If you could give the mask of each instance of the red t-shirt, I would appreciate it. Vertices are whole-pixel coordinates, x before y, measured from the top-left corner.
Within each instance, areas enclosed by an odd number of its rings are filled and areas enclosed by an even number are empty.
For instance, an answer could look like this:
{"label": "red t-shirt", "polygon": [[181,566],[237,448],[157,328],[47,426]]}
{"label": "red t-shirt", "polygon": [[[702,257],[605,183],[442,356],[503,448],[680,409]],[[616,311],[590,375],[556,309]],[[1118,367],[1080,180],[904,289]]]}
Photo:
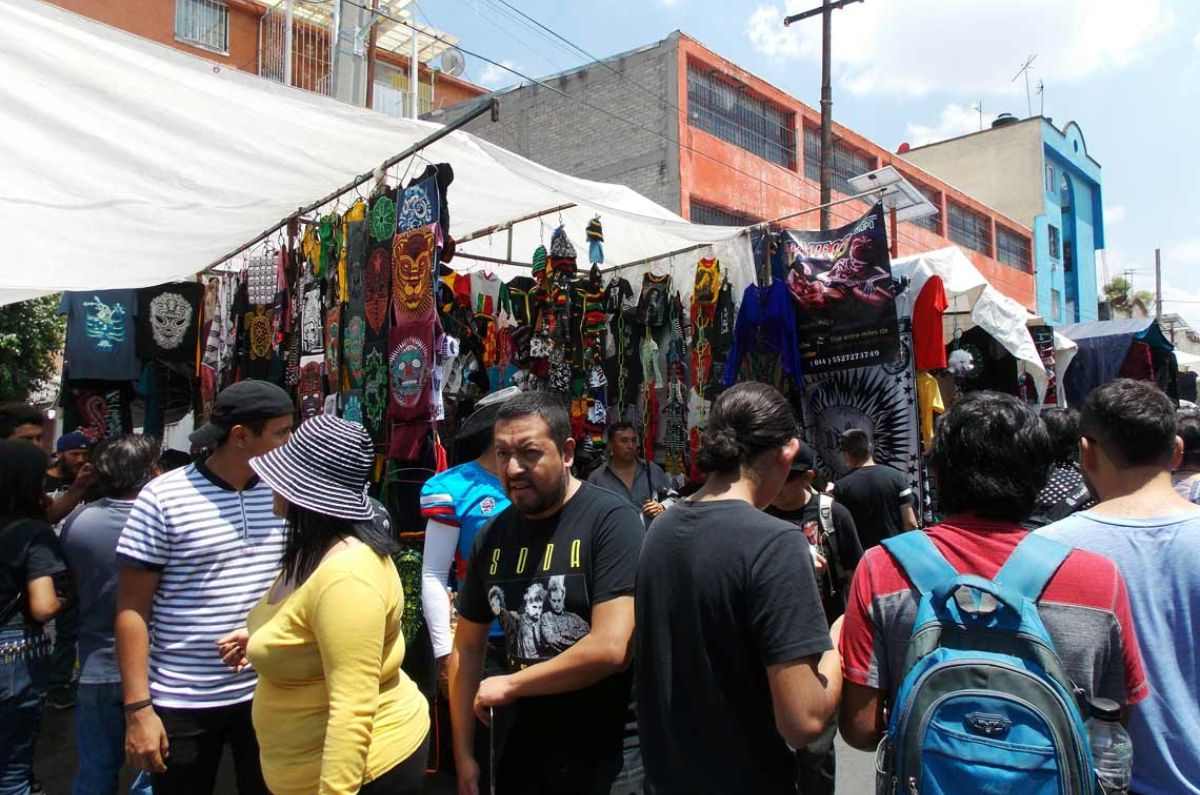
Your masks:
{"label": "red t-shirt", "polygon": [[924,285],[915,303],[913,314],[913,338],[915,365],[918,370],[946,369],[947,363],[942,318],[948,304],[944,289],[943,280],[938,276],[931,276]]}
{"label": "red t-shirt", "polygon": [[[1133,705],[1146,697],[1149,691],[1134,629],[1126,587],[1115,564],[1105,557],[1079,549],[1073,550],[1050,580],[1039,601],[1039,613],[1070,679],[1094,696],[1110,698],[1120,704]],[[892,695],[900,684],[903,663],[920,596],[893,558],[882,546],[867,551],[853,577],[840,644],[845,679]],[[951,566],[961,573],[993,578],[1028,531],[1013,524],[959,516],[926,531]]]}

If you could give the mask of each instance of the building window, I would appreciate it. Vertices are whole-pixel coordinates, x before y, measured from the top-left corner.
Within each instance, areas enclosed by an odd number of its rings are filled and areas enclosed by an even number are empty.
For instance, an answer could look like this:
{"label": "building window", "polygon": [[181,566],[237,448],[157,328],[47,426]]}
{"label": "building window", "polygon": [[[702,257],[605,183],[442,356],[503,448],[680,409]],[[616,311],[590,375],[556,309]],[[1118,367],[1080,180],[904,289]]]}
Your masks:
{"label": "building window", "polygon": [[[853,195],[857,192],[850,186],[848,180],[853,177],[875,170],[876,166],[875,158],[852,147],[835,138],[833,148],[832,177],[832,189],[846,195]],[[821,139],[819,127],[804,125],[804,168],[806,178],[816,182],[820,180]]]}
{"label": "building window", "polygon": [[1063,240],[1063,256],[1064,272],[1069,273],[1073,271],[1074,267],[1072,242],[1068,240]]}
{"label": "building window", "polygon": [[1032,272],[1029,239],[998,224],[996,230],[996,238],[997,260],[1024,272]]}
{"label": "building window", "polygon": [[1061,259],[1060,234],[1059,228],[1053,225],[1048,225],[1048,249],[1050,258]]}
{"label": "building window", "polygon": [[990,256],[991,252],[989,226],[989,219],[983,215],[949,200],[947,206],[948,236],[950,240],[980,253]]}
{"label": "building window", "polygon": [[695,64],[688,64],[688,101],[689,123],[693,126],[769,161],[790,169],[796,169],[796,142],[794,113],[783,110],[766,100],[752,94],[744,88],[723,79],[710,70]]}
{"label": "building window", "polygon": [[1051,194],[1055,193],[1057,184],[1055,180],[1055,170],[1053,165],[1047,164],[1046,169],[1046,182],[1045,191]]}
{"label": "building window", "polygon": [[190,44],[221,53],[228,53],[229,18],[227,3],[223,0],[175,0],[175,38]]}
{"label": "building window", "polygon": [[[916,187],[921,194],[936,208],[941,208],[941,195],[938,191],[923,184],[904,174],[907,180]],[[911,223],[938,234],[942,234],[940,214],[940,209],[937,213],[912,220]]]}
{"label": "building window", "polygon": [[743,227],[758,223],[760,219],[753,216],[723,208],[694,199],[690,200],[690,219],[692,223],[707,225],[714,225]]}
{"label": "building window", "polygon": [[1059,290],[1051,288],[1051,311],[1054,322],[1062,322],[1063,318],[1062,303],[1061,294]]}

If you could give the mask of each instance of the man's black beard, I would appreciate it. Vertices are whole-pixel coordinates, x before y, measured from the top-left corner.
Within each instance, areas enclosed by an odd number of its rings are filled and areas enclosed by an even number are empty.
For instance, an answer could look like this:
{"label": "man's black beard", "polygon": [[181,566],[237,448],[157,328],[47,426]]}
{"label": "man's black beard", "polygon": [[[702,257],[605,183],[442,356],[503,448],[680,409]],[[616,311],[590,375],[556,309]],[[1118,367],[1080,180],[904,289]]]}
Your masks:
{"label": "man's black beard", "polygon": [[545,513],[562,501],[565,496],[570,477],[564,473],[558,486],[543,496],[539,491],[537,502],[530,509],[522,511],[526,516],[539,516]]}

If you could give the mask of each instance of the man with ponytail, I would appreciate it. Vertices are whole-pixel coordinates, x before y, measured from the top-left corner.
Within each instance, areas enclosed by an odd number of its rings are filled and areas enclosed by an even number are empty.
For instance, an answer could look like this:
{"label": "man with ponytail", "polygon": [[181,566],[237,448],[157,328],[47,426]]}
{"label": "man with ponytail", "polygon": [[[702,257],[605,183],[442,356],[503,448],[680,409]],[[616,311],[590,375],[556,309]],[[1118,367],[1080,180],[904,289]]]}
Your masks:
{"label": "man with ponytail", "polygon": [[803,747],[823,733],[841,694],[841,660],[831,641],[813,569],[806,536],[791,523],[762,513],[783,488],[800,445],[796,420],[788,403],[775,388],[758,383],[740,383],[722,394],[714,404],[699,450],[698,465],[708,476],[704,487],[659,518],[647,534],[639,564],[635,601],[638,632],[636,646],[639,725],[647,776],[656,793],[795,793],[795,758],[789,747]]}

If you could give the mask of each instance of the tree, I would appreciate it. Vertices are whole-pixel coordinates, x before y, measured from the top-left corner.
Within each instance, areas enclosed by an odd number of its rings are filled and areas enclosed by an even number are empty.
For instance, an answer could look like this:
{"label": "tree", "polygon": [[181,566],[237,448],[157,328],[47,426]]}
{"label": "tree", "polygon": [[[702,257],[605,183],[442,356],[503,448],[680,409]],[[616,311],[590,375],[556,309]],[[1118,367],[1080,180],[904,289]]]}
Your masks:
{"label": "tree", "polygon": [[56,357],[61,353],[65,337],[65,319],[58,314],[60,295],[53,295],[0,307],[0,402],[24,400],[46,380],[52,376],[56,365]]}
{"label": "tree", "polygon": [[1130,299],[1130,294],[1132,287],[1131,283],[1123,277],[1118,276],[1111,279],[1109,283],[1103,287],[1103,292],[1107,301],[1115,308],[1123,311],[1129,309]]}

